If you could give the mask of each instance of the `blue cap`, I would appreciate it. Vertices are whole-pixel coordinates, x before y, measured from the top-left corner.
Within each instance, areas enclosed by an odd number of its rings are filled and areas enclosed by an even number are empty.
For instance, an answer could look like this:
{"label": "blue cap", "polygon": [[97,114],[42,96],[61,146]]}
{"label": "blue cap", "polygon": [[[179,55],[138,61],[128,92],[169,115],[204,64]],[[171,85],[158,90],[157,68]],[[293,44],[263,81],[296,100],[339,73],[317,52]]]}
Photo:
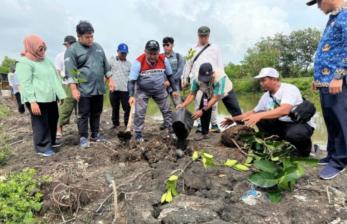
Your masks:
{"label": "blue cap", "polygon": [[118,50],[116,50],[122,53],[128,53],[128,46],[124,43],[122,43],[118,45]]}

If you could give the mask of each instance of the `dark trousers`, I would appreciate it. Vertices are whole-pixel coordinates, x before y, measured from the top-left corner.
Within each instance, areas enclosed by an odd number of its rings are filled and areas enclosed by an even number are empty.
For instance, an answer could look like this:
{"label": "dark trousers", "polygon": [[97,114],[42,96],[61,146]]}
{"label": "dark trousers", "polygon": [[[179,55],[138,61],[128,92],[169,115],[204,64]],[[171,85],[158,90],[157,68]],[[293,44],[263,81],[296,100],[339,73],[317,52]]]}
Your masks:
{"label": "dark trousers", "polygon": [[128,102],[129,100],[129,93],[124,91],[113,91],[115,92],[110,92],[109,97],[110,97],[110,101],[112,108],[112,121],[114,126],[119,126],[120,124],[119,119],[119,115],[120,105],[122,105],[122,108],[124,112],[124,122],[125,126],[127,126],[129,117],[130,110],[130,106]]}
{"label": "dark trousers", "polygon": [[[208,110],[203,112],[203,114],[200,118],[201,126],[201,132],[204,136],[205,135],[209,133],[209,126],[211,118],[212,112],[212,107]],[[203,107],[203,102],[205,97],[203,93],[203,96],[201,98],[199,109],[202,109]]]}
{"label": "dark trousers", "polygon": [[276,135],[280,137],[280,138],[289,142],[296,147],[297,151],[293,154],[300,156],[307,157],[310,155],[312,144],[311,137],[313,133],[314,129],[309,125],[307,123],[303,124],[288,122],[284,122],[277,119],[273,119],[271,120],[262,120],[256,124],[261,132],[262,132],[267,136]]}
{"label": "dark trousers", "polygon": [[222,100],[226,108],[231,115],[234,116],[240,115],[242,113],[236,95],[232,89],[231,91],[229,91],[227,96],[225,96]]}
{"label": "dark trousers", "polygon": [[19,92],[18,91],[15,95],[17,104],[18,112],[22,114],[23,113],[25,112],[25,108],[24,104],[21,103],[21,96]]}
{"label": "dark trousers", "polygon": [[30,103],[25,103],[31,115],[32,128],[33,132],[33,139],[35,150],[38,152],[44,152],[48,149],[52,147],[56,140],[56,135],[57,123],[59,115],[57,102],[53,102],[49,103],[38,103],[41,112],[40,116],[33,115],[31,110]]}
{"label": "dark trousers", "polygon": [[102,112],[103,106],[103,95],[94,95],[96,96],[86,97],[80,97],[80,101],[78,103],[78,128],[80,137],[83,137],[88,138],[88,123],[89,121],[91,131],[91,135],[92,137],[96,137],[99,132],[100,122],[100,117]]}
{"label": "dark trousers", "polygon": [[[222,100],[226,108],[231,115],[234,116],[240,115],[242,113],[237,99],[236,95],[233,90],[232,90],[228,92],[227,96],[225,96]],[[209,110],[204,112],[201,118],[200,117],[201,124],[202,134],[208,134],[209,130],[209,124],[211,119],[212,109],[212,108]],[[203,106],[203,98],[205,97],[202,97],[200,104],[200,110]]]}
{"label": "dark trousers", "polygon": [[328,88],[320,88],[320,98],[323,115],[327,127],[328,137],[328,142],[327,146],[328,156],[330,160],[329,164],[334,167],[338,169],[343,169],[347,164],[347,106],[347,91],[346,82],[344,82],[343,87],[342,93],[333,95],[328,93]]}

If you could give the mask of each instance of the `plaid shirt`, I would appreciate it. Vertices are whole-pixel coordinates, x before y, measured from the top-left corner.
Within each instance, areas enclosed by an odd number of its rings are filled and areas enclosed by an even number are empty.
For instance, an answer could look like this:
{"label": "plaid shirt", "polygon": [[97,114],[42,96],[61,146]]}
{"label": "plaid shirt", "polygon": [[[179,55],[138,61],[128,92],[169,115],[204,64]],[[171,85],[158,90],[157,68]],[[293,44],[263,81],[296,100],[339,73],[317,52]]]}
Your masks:
{"label": "plaid shirt", "polygon": [[128,61],[122,61],[117,59],[119,58],[115,57],[111,57],[109,63],[111,66],[112,78],[115,83],[116,87],[116,91],[121,91],[128,92],[127,85],[129,79],[129,75],[131,67],[131,63]]}

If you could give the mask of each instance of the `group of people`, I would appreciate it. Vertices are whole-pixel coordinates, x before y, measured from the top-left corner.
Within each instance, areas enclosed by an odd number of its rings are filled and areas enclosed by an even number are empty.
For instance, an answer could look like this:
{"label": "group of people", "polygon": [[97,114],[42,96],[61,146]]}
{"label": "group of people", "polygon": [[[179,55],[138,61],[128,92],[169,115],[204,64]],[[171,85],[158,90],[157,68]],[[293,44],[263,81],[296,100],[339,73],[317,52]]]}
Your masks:
{"label": "group of people", "polygon": [[[67,50],[57,56],[55,66],[45,55],[47,46],[40,37],[32,35],[24,39],[24,51],[16,66],[16,73],[20,86],[21,102],[26,105],[31,115],[34,145],[38,154],[49,157],[54,154],[54,147],[59,146],[63,135],[63,128],[68,122],[74,109],[78,117],[78,128],[81,148],[88,148],[90,143],[104,140],[100,132],[100,117],[102,112],[104,96],[108,85],[110,101],[112,106],[112,130],[120,127],[119,114],[120,104],[124,112],[124,125],[128,124],[131,108],[135,108],[133,128],[136,142],[143,142],[144,121],[149,100],[151,97],[159,107],[164,119],[161,129],[166,129],[169,136],[175,138],[172,126],[173,110],[182,110],[194,101],[195,107],[193,118],[199,122],[197,132],[202,133],[196,140],[208,139],[209,131],[220,132],[217,120],[217,104],[221,100],[230,114],[222,123],[222,127],[227,127],[235,123],[256,126],[266,135],[275,135],[295,145],[297,155],[306,157],[310,155],[312,144],[311,137],[315,128],[311,121],[297,122],[289,115],[304,102],[299,89],[294,85],[281,82],[279,72],[273,68],[263,68],[256,77],[265,92],[253,110],[242,113],[231,81],[225,73],[220,50],[217,45],[209,42],[210,28],[205,26],[198,28],[198,44],[188,52],[192,55],[185,57],[174,51],[174,37],[165,37],[162,42],[164,52],[160,54],[160,44],[155,40],[148,41],[145,45],[144,53],[138,56],[132,64],[127,59],[128,47],[125,43],[118,44],[117,55],[108,60],[102,47],[93,40],[94,29],[89,22],[81,21],[76,28],[78,40],[69,35],[63,40]],[[347,118],[345,113],[347,109],[347,89],[345,76],[347,72],[347,11],[343,0],[312,0],[306,4],[311,5],[318,3],[318,7],[330,17],[315,57],[313,89],[319,89],[324,117],[328,131],[328,156],[320,160],[320,164],[325,165],[319,174],[322,179],[331,179],[344,170],[347,163]],[[190,85],[190,92],[184,100],[180,91]]]}

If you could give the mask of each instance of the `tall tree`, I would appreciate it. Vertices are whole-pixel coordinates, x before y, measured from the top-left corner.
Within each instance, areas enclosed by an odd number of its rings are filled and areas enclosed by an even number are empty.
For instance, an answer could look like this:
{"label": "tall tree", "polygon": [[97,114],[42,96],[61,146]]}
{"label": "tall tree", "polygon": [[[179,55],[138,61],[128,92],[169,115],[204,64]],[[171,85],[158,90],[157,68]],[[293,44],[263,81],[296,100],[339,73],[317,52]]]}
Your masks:
{"label": "tall tree", "polygon": [[8,74],[12,69],[14,69],[15,64],[16,60],[14,59],[8,58],[10,57],[5,56],[4,59],[1,64],[0,69],[0,73],[4,74]]}

